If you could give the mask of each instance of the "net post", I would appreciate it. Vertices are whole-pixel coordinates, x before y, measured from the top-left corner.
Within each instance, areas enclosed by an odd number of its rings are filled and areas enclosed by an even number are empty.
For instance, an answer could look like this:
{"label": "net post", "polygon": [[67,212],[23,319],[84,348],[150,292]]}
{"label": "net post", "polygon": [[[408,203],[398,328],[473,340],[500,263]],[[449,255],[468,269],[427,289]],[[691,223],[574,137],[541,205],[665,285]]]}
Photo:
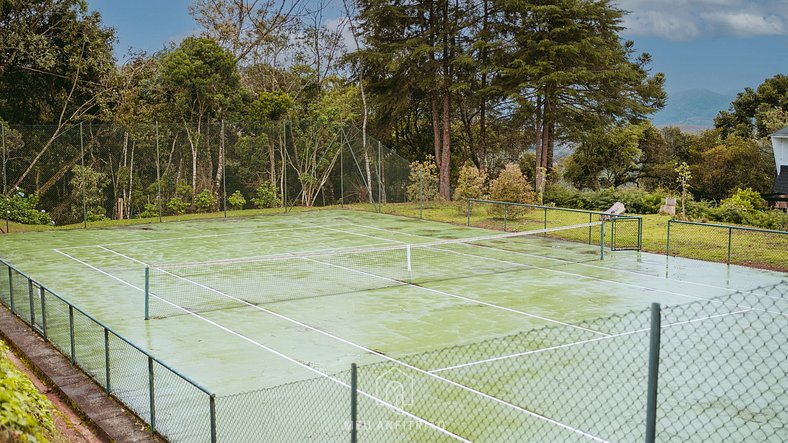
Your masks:
{"label": "net post", "polygon": [[110,369],[111,365],[110,361],[109,344],[109,331],[105,326],[104,331],[104,346],[105,368],[105,379],[106,383],[105,385],[106,393],[110,394],[111,390],[110,375]]}
{"label": "net post", "polygon": [[144,304],[145,314],[144,318],[146,321],[149,320],[149,308],[150,294],[149,287],[150,273],[150,269],[147,265],[145,268],[144,298]]}
{"label": "net post", "polygon": [[669,219],[667,225],[667,230],[666,251],[666,256],[668,257],[670,256],[670,252],[671,232],[671,224],[672,220]]}
{"label": "net post", "polygon": [[471,208],[471,202],[470,198],[467,202],[467,226],[470,226]]}
{"label": "net post", "polygon": [[420,168],[419,171],[419,219],[422,220],[423,218],[423,168]]}
{"label": "net post", "polygon": [[732,234],[733,228],[729,226],[728,231],[728,237],[727,258],[727,264],[730,265],[731,263],[731,256],[732,238]]}
{"label": "net post", "polygon": [[28,277],[28,295],[29,299],[30,319],[30,325],[32,330],[35,331],[35,316],[33,296],[33,280]]}
{"label": "net post", "polygon": [[154,434],[156,429],[155,424],[155,393],[154,382],[153,359],[151,356],[148,356],[148,375],[149,393],[150,415],[150,433]]}
{"label": "net post", "polygon": [[70,361],[73,366],[75,363],[75,347],[74,324],[74,318],[73,305],[69,304],[69,323],[70,345]]}
{"label": "net post", "polygon": [[356,363],[351,363],[351,404],[350,402],[351,409],[351,443],[357,443],[357,393],[358,389],[357,382],[357,367]]}
{"label": "net post", "polygon": [[600,226],[601,230],[600,231],[600,259],[602,260],[604,259],[605,237],[605,220],[603,219]]}
{"label": "net post", "polygon": [[660,345],[661,323],[661,311],[659,303],[652,303],[651,308],[651,322],[649,352],[649,360],[647,394],[646,427],[646,443],[654,443],[656,432],[656,425],[658,381]]}
{"label": "net post", "polygon": [[15,308],[14,294],[13,281],[13,272],[11,267],[9,265],[8,269],[9,287],[9,294],[10,308],[11,312],[15,314],[16,313]]}
{"label": "net post", "polygon": [[211,443],[217,443],[217,435],[216,412],[216,401],[215,394],[210,394],[209,399],[209,408],[210,430],[210,437]]}
{"label": "net post", "polygon": [[43,332],[43,336],[46,342],[48,340],[47,324],[46,317],[46,303],[45,290],[43,286],[39,286],[39,292],[41,307],[42,324]]}

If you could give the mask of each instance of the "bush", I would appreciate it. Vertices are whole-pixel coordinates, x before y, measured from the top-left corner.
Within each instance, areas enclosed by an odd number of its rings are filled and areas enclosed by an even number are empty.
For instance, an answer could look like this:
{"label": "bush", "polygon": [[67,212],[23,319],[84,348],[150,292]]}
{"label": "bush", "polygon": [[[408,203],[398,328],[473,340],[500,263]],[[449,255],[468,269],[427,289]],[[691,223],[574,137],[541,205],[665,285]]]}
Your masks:
{"label": "bush", "polygon": [[408,201],[417,203],[421,200],[426,201],[435,201],[439,200],[439,187],[438,168],[432,156],[428,156],[423,162],[415,161],[410,164],[410,170],[406,192],[406,196]]}
{"label": "bush", "polygon": [[591,210],[596,211],[604,211],[608,209],[617,201],[623,202],[628,213],[645,214],[657,214],[669,193],[662,191],[647,192],[639,189],[633,189],[619,190],[611,188],[594,191],[580,191],[554,183],[546,188],[544,199],[545,203],[549,203],[561,207]]}
{"label": "bush", "polygon": [[144,206],[144,210],[138,214],[138,218],[151,218],[159,216],[159,209],[157,204],[151,203],[146,203]]}
{"label": "bush", "polygon": [[766,202],[757,191],[750,188],[742,189],[738,188],[729,198],[721,200],[721,207],[723,207],[745,211],[751,211],[765,209],[766,207]]}
{"label": "bush", "polygon": [[[490,189],[490,199],[498,201],[533,204],[535,200],[535,196],[530,184],[527,181],[518,165],[514,163],[508,163],[491,184]],[[507,213],[512,219],[526,212],[528,208],[518,207],[508,207]],[[504,212],[504,205],[494,205],[487,211],[492,215],[499,216],[503,216]]]}
{"label": "bush", "polygon": [[177,215],[181,215],[184,214],[191,204],[185,202],[179,197],[173,197],[168,201],[167,206],[171,212]]}
{"label": "bush", "polygon": [[240,190],[236,190],[233,194],[229,196],[227,201],[230,209],[235,210],[242,210],[246,203],[246,199],[242,194]]}
{"label": "bush", "polygon": [[275,183],[265,180],[255,190],[254,196],[251,199],[252,203],[258,208],[271,208],[280,206],[281,202],[277,196],[277,189]]}
{"label": "bush", "polygon": [[211,212],[215,210],[217,206],[218,200],[217,194],[208,189],[205,189],[195,196],[194,203],[195,209],[199,212]]}
{"label": "bush", "polygon": [[38,196],[34,194],[26,195],[23,189],[19,188],[17,192],[5,198],[0,197],[0,217],[8,217],[9,220],[24,224],[36,224],[38,225],[51,224],[52,220],[50,216],[46,211],[35,209],[39,202]]}
{"label": "bush", "polygon": [[481,171],[474,165],[470,162],[466,162],[459,170],[459,176],[457,185],[454,192],[454,200],[457,201],[459,210],[464,211],[466,207],[466,199],[479,199],[484,198],[484,189],[487,179],[487,174]]}
{"label": "bush", "polygon": [[52,405],[47,398],[38,391],[28,377],[18,370],[9,360],[6,356],[8,349],[4,343],[0,342],[0,441],[27,442],[41,442],[52,441],[56,432],[52,415],[53,411]]}

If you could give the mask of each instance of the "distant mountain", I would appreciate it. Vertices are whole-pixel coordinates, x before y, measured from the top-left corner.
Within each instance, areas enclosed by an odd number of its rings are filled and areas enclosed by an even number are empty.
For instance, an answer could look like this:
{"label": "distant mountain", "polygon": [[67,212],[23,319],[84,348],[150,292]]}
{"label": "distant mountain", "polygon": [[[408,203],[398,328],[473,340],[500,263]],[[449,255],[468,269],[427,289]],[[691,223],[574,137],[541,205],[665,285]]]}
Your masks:
{"label": "distant mountain", "polygon": [[736,96],[736,93],[725,94],[703,89],[694,89],[669,93],[666,107],[654,115],[653,124],[658,127],[667,126],[678,126],[685,130],[693,132],[713,127],[714,117],[722,110],[727,110]]}

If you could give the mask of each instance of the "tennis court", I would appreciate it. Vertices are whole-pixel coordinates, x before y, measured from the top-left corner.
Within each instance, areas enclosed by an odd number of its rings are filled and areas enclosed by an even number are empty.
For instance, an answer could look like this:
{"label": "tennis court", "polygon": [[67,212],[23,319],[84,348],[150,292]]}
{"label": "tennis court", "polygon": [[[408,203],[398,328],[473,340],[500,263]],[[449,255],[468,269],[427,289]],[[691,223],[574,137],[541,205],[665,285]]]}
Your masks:
{"label": "tennis court", "polygon": [[[603,224],[591,218],[515,234],[350,210],[332,209],[266,216],[141,225],[120,228],[22,234],[3,238],[3,259],[201,385],[218,397],[219,441],[250,441],[270,435],[272,441],[347,441],[347,401],[351,363],[359,364],[358,410],[371,418],[359,432],[368,441],[629,441],[641,428],[648,350],[649,303],[679,307],[666,321],[701,346],[720,339],[697,332],[723,321],[733,338],[747,334],[751,313],[769,313],[768,330],[779,331],[787,327],[785,296],[762,295],[753,288],[779,284],[788,276],[783,273],[605,248]],[[157,404],[159,431],[174,441],[210,441],[206,418],[189,427],[188,421],[207,414],[197,395],[180,393],[159,384],[170,395]],[[132,408],[144,419],[150,412],[145,362],[131,361],[112,378],[118,398],[126,388]],[[727,410],[724,404],[693,412],[697,435],[709,441],[725,441],[714,422],[704,427],[703,415]],[[104,353],[100,329],[78,338],[97,346],[81,346],[78,361],[102,360]],[[767,421],[781,431],[770,434],[775,441],[785,440],[785,395],[776,414]],[[766,347],[759,359],[779,362],[774,371],[785,370],[785,347]],[[68,335],[68,325],[50,321],[50,336]],[[761,393],[785,392],[787,382],[777,379]],[[32,302],[18,306],[22,317],[41,309]],[[602,397],[618,399],[611,410],[594,406]]]}

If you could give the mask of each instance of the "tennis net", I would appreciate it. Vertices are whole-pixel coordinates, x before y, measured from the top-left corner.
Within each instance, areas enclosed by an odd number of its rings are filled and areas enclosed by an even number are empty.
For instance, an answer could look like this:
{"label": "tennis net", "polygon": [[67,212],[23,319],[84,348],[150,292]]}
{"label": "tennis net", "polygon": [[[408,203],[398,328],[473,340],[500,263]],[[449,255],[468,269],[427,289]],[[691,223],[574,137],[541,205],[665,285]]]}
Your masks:
{"label": "tennis net", "polygon": [[602,246],[555,239],[577,236],[584,237],[589,230],[602,231],[602,222],[593,222],[545,229],[466,238],[435,240],[412,244],[399,242],[366,247],[342,248],[211,261],[151,266],[149,276],[151,316],[155,318],[248,306],[258,306],[286,301],[361,292],[408,285],[422,285],[433,282],[479,278],[486,275],[531,271],[580,262],[599,260]]}

